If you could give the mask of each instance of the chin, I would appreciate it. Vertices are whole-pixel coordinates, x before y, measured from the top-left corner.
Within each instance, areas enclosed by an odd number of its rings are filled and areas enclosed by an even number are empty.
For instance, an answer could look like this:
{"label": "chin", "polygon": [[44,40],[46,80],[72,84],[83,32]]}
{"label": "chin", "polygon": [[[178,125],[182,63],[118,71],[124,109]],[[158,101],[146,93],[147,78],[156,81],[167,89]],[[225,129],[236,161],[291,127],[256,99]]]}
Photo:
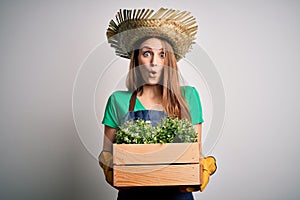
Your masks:
{"label": "chin", "polygon": [[149,80],[144,83],[147,85],[160,85],[160,81],[153,81]]}

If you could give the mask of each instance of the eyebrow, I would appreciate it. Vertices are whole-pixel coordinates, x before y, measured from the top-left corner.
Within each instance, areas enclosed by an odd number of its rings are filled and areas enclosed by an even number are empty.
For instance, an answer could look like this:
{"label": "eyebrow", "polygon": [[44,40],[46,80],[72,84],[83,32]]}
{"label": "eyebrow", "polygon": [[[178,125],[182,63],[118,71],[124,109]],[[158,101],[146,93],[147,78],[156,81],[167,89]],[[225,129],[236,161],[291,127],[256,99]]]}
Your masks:
{"label": "eyebrow", "polygon": [[[140,48],[141,50],[145,48],[148,49],[152,50],[152,48],[148,46],[142,46],[144,47]],[[164,48],[160,48],[162,49],[157,49],[160,50],[164,50]]]}

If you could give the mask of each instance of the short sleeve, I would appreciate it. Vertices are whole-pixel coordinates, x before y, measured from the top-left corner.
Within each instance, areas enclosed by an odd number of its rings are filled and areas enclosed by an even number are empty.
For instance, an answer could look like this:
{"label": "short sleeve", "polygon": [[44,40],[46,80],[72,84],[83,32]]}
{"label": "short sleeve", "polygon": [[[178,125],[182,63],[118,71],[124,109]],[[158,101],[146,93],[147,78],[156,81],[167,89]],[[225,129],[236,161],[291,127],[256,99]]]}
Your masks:
{"label": "short sleeve", "polygon": [[106,106],[103,119],[102,124],[109,126],[116,129],[118,128],[118,122],[116,116],[116,110],[114,97],[115,96],[111,95],[108,100]]}
{"label": "short sleeve", "polygon": [[186,86],[186,100],[189,107],[190,114],[192,122],[193,125],[198,124],[204,122],[203,117],[202,108],[201,104],[200,97],[197,90],[193,87],[188,86],[187,88]]}

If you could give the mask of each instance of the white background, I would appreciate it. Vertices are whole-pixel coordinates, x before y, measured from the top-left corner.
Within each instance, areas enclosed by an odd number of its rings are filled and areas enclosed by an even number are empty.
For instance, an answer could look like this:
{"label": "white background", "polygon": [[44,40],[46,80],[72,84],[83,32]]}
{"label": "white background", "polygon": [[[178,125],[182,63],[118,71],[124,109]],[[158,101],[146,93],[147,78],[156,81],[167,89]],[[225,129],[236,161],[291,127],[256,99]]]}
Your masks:
{"label": "white background", "polygon": [[169,0],[161,1],[70,1],[15,1],[0,1],[0,74],[1,110],[0,171],[0,199],[114,199],[116,191],[105,183],[103,175],[97,162],[83,147],[75,129],[72,112],[72,89],[79,66],[94,47],[105,40],[105,31],[110,20],[119,8],[152,8],[156,10],[161,6],[190,11],[198,19],[199,29],[197,41],[207,52],[213,60],[222,78],[226,96],[226,119],[221,138],[212,153],[218,160],[218,170],[203,193],[194,193],[195,199],[299,199],[300,195],[299,187],[300,181],[298,170],[300,166],[299,156],[300,148],[299,115],[300,111],[299,100],[300,83],[299,78],[300,29],[299,24],[300,2],[295,0],[254,1],[222,0],[200,1]]}

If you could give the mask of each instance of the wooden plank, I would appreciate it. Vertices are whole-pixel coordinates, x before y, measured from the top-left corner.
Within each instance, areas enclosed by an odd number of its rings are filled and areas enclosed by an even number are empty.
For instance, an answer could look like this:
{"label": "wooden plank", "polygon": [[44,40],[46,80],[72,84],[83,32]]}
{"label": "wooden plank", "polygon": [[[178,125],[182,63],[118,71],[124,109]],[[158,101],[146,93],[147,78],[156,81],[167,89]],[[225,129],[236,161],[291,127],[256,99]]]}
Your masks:
{"label": "wooden plank", "polygon": [[147,186],[164,186],[187,185],[200,185],[199,164],[184,164],[182,165],[155,165],[133,166],[114,166],[114,186],[119,187]]}
{"label": "wooden plank", "polygon": [[134,164],[158,164],[181,163],[199,163],[199,150],[198,143],[169,143],[165,144],[113,144],[113,162],[115,165]]}

